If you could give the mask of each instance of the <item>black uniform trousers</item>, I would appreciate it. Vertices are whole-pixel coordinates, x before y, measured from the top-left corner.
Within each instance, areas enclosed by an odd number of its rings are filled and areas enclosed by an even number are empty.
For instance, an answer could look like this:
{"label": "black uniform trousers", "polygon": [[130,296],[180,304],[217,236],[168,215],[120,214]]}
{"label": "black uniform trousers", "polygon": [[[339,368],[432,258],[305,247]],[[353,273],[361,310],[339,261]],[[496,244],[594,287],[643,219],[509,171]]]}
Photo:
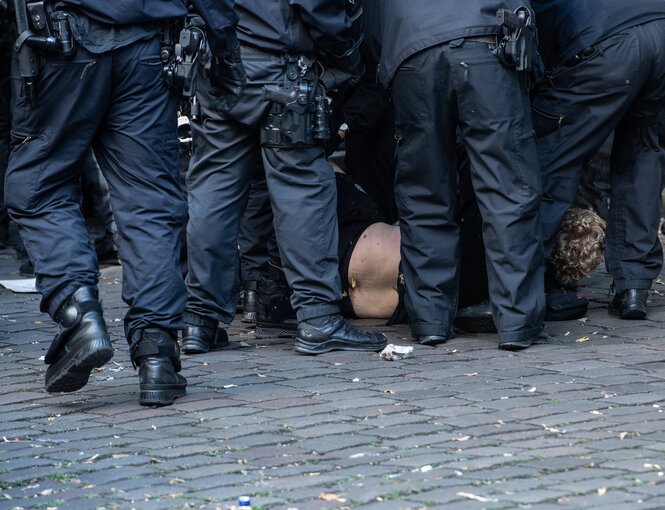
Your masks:
{"label": "black uniform trousers", "polygon": [[[7,228],[9,219],[4,201],[4,181],[9,155],[11,120],[11,85],[10,80],[11,58],[5,48],[0,48],[0,229]],[[6,27],[0,25],[0,29],[6,29]]]}
{"label": "black uniform trousers", "polygon": [[[188,300],[185,312],[230,324],[235,315],[238,274],[238,233],[250,183],[258,165],[263,165],[274,216],[274,227],[280,255],[289,286],[293,289],[292,304],[300,321],[338,312],[341,298],[341,285],[338,273],[336,199],[336,188],[333,169],[326,160],[323,146],[280,148],[260,145],[260,127],[272,104],[263,100],[263,84],[283,84],[287,66],[284,56],[242,46],[242,58],[249,80],[238,105],[228,114],[216,113],[210,109],[209,83],[200,81],[198,95],[201,105],[201,119],[191,124],[194,150],[187,182],[189,209],[189,221],[187,229],[188,255]],[[187,313],[184,321],[197,321]]]}
{"label": "black uniform trousers", "polygon": [[460,40],[427,49],[405,61],[396,73],[392,86],[396,120],[397,150],[396,194],[402,240],[402,265],[406,286],[405,303],[414,335],[448,335],[457,309],[459,273],[459,228],[455,220],[456,181],[456,129],[459,125],[471,165],[471,178],[482,217],[492,310],[500,341],[512,341],[530,338],[542,330],[544,314],[544,268],[539,211],[541,190],[534,133],[531,125],[529,97],[525,81],[519,74],[503,67],[488,44]]}
{"label": "black uniform trousers", "polygon": [[550,253],[555,235],[565,212],[573,202],[585,162],[591,158],[611,132],[615,130],[611,161],[611,200],[606,243],[606,265],[615,282],[617,292],[631,288],[648,289],[662,267],[663,257],[658,232],[665,165],[665,19],[633,27],[598,43],[570,61],[554,69],[540,88],[533,102],[533,118],[538,137],[538,148],[543,179],[543,199],[541,213],[546,254]]}
{"label": "black uniform trousers", "polygon": [[247,204],[241,222],[238,240],[238,246],[240,261],[240,276],[242,281],[259,281],[265,265],[269,261],[278,266],[281,264],[273,226],[273,216],[265,173],[261,165],[251,181]]}
{"label": "black uniform trousers", "polygon": [[125,318],[125,332],[133,347],[146,327],[169,329],[182,328],[182,313],[185,303],[185,286],[178,267],[179,237],[186,211],[178,167],[178,141],[176,133],[176,103],[163,81],[159,39],[154,38],[95,56],[79,46],[71,59],[55,56],[47,57],[38,81],[38,105],[32,108],[21,94],[15,104],[12,137],[13,148],[6,177],[6,201],[12,219],[17,223],[35,269],[38,290],[42,293],[41,309],[53,316],[72,292],[82,285],[96,285],[99,274],[97,257],[88,237],[80,207],[80,176],[88,149],[92,145],[102,171],[108,182],[115,219],[117,223],[119,256],[123,266],[123,300],[130,306]]}

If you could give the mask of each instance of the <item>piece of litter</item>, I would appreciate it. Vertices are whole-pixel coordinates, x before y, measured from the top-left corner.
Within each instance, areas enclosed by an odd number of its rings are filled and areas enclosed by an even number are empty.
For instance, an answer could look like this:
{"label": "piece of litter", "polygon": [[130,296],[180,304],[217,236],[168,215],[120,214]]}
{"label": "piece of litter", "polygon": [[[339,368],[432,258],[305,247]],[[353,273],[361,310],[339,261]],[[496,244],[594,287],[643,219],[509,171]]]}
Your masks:
{"label": "piece of litter", "polygon": [[462,492],[457,492],[456,495],[462,497],[473,500],[481,502],[495,502],[499,500],[497,499],[492,499],[484,497],[474,495],[474,494]]}
{"label": "piece of litter", "polygon": [[420,468],[420,472],[424,473],[427,472],[431,471],[433,469],[431,465],[426,465]]}
{"label": "piece of litter", "polygon": [[323,493],[323,492],[319,494],[318,499],[321,499],[327,501],[333,501],[337,500],[342,496],[332,493]]}
{"label": "piece of litter", "polygon": [[357,378],[352,379],[352,382],[359,382],[360,380],[360,379],[356,377]]}
{"label": "piece of litter", "polygon": [[607,490],[607,488],[606,487],[602,487],[597,490],[598,495],[600,496],[604,496],[606,494]]}
{"label": "piece of litter", "polygon": [[469,435],[461,437],[455,438],[457,437],[452,438],[452,441],[465,441],[469,440],[471,436],[467,436]]}
{"label": "piece of litter", "polygon": [[388,344],[379,355],[389,361],[409,358],[413,356],[413,346],[400,346],[393,344]]}
{"label": "piece of litter", "polygon": [[28,279],[4,280],[0,280],[0,286],[1,286],[15,293],[35,293],[37,292],[35,284],[36,278],[30,278]]}
{"label": "piece of litter", "polygon": [[583,336],[585,337],[578,338],[576,341],[577,343],[586,342],[590,340],[588,336]]}
{"label": "piece of litter", "polygon": [[223,388],[226,389],[237,387],[237,385],[233,384],[227,384],[229,385],[224,385]]}
{"label": "piece of litter", "polygon": [[527,390],[527,391],[531,393],[535,392],[537,388],[536,387],[532,387]]}

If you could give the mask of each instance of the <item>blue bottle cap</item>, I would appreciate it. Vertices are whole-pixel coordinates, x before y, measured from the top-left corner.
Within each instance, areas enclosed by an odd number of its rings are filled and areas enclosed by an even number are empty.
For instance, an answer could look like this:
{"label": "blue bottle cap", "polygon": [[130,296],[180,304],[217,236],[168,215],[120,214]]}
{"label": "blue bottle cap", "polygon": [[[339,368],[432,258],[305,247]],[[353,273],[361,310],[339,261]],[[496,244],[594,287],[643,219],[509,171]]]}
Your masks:
{"label": "blue bottle cap", "polygon": [[238,498],[238,502],[239,506],[250,506],[250,497],[248,496],[242,496]]}

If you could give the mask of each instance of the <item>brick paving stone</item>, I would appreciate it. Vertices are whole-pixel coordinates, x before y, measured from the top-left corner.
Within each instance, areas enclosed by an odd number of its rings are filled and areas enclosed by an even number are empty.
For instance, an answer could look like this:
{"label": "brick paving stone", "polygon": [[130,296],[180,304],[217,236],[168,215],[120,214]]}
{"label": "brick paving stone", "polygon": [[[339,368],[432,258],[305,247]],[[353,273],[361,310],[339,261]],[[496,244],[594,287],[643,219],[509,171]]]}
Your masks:
{"label": "brick paving stone", "polygon": [[[520,354],[497,351],[495,335],[463,335],[436,349],[415,345],[415,358],[388,364],[373,353],[332,353],[313,358],[294,355],[291,341],[252,339],[251,327],[236,321],[227,328],[232,341],[251,346],[183,358],[184,373],[189,379],[188,395],[169,408],[141,408],[137,403],[138,386],[122,334],[121,276],[118,266],[102,270],[102,294],[116,353],[106,370],[93,372],[89,386],[71,395],[49,395],[43,392],[44,363],[39,361],[57,328],[37,309],[39,297],[0,290],[0,398],[0,501],[27,508],[64,499],[60,507],[182,508],[186,506],[225,507],[247,493],[255,504],[271,510],[342,508],[344,503],[318,500],[320,492],[342,494],[357,508],[471,509],[480,508],[665,508],[664,476],[665,433],[661,425],[665,401],[665,297],[651,295],[647,320],[628,323],[606,314],[608,276],[599,270],[581,284],[580,292],[593,300],[587,320],[546,324],[551,338]],[[7,250],[0,252],[0,278],[17,274],[18,263]],[[406,327],[387,328],[391,341],[412,346]],[[374,330],[384,329],[381,321],[358,321]],[[485,496],[489,501],[479,502],[457,493]],[[591,341],[577,344],[576,338],[587,335]]]}

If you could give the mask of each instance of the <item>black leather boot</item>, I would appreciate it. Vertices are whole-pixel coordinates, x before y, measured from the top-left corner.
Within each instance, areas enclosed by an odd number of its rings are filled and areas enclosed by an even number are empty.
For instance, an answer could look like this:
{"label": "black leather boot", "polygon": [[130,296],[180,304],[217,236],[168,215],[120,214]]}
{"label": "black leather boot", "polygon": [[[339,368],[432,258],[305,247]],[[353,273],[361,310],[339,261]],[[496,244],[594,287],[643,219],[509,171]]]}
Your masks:
{"label": "black leather boot", "polygon": [[156,328],[149,328],[143,330],[141,339],[134,350],[132,357],[133,362],[138,366],[140,389],[139,404],[144,405],[169,405],[173,403],[174,399],[185,395],[187,382],[185,378],[177,373],[181,370],[179,350],[175,334],[168,331]]}
{"label": "black leather boot", "polygon": [[185,313],[184,316],[185,327],[182,334],[182,351],[187,354],[200,354],[215,350],[223,349],[229,345],[228,334],[223,328],[219,328],[216,320],[200,316],[190,313]]}
{"label": "black leather boot", "polygon": [[616,293],[609,305],[609,313],[618,316],[623,319],[641,319],[646,317],[647,313],[647,307],[648,289],[629,289]]}
{"label": "black leather boot", "polygon": [[453,336],[451,332],[449,336],[433,335],[423,335],[418,337],[419,344],[430,346],[434,346],[445,343]]}
{"label": "black leather boot", "polygon": [[257,293],[258,281],[243,281],[242,285],[243,289],[242,304],[243,311],[241,321],[247,323],[252,323],[256,321],[257,301]]}
{"label": "black leather boot", "polygon": [[290,303],[291,292],[282,269],[269,265],[258,285],[258,292],[255,336],[259,338],[280,337],[294,338],[296,336],[297,324],[296,313]]}
{"label": "black leather boot", "polygon": [[101,367],[113,357],[113,350],[102,314],[102,309],[98,299],[97,287],[85,286],[76,290],[60,308],[56,314],[55,319],[60,325],[60,331],[54,339],[45,357],[45,361],[49,366],[46,373],[45,385],[47,392],[70,392],[78,390],[87,384],[91,369]]}
{"label": "black leather boot", "polygon": [[296,352],[307,354],[320,354],[336,350],[359,351],[370,351],[377,352],[382,350],[387,344],[387,337],[382,333],[364,331],[351,324],[340,315],[336,314],[300,322],[297,329],[296,342],[294,348]]}

